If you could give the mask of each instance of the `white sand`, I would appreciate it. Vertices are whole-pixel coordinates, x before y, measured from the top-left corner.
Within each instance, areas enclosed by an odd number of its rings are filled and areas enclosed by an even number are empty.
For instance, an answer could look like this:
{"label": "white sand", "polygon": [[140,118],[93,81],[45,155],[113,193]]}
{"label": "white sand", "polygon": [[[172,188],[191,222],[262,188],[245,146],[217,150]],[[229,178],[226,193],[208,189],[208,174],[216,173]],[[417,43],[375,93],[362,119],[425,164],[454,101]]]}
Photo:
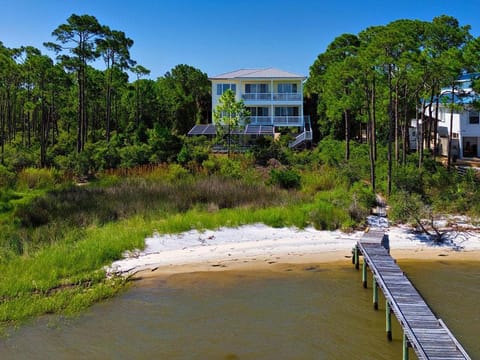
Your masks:
{"label": "white sand", "polygon": [[[146,240],[145,250],[125,254],[125,258],[115,262],[107,270],[108,274],[130,275],[143,270],[171,267],[200,265],[204,267],[231,267],[231,265],[252,262],[263,262],[268,264],[283,262],[340,261],[351,255],[351,249],[364,232],[356,232],[349,234],[338,231],[319,231],[312,228],[301,229],[293,228],[274,228],[261,224],[243,226],[236,228],[223,228],[201,232],[195,230],[173,235],[163,235],[155,234]],[[383,227],[388,234],[393,256],[411,258],[433,256],[472,252],[468,259],[478,259],[477,254],[480,250],[480,232],[452,232],[445,244],[437,245],[426,236],[415,234],[405,226],[389,228],[385,218],[369,217],[370,227]]]}

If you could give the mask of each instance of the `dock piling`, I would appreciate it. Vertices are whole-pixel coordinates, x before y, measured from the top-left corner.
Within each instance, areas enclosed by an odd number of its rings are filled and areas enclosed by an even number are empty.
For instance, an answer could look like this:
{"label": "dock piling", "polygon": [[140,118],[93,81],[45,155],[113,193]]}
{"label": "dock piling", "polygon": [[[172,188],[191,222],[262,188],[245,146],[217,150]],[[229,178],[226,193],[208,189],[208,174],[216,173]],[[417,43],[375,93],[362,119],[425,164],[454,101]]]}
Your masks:
{"label": "dock piling", "polygon": [[363,287],[366,288],[367,288],[367,264],[365,259],[364,259],[362,267],[362,279]]}
{"label": "dock piling", "polygon": [[387,299],[386,301],[386,329],[387,337],[388,341],[392,341],[392,331],[391,312],[391,308],[389,303]]}
{"label": "dock piling", "polygon": [[358,270],[359,270],[359,249],[357,244],[354,249],[354,259],[355,269]]}
{"label": "dock piling", "polygon": [[405,332],[403,335],[403,355],[402,359],[405,360],[409,360],[409,344],[410,346],[407,336]]}

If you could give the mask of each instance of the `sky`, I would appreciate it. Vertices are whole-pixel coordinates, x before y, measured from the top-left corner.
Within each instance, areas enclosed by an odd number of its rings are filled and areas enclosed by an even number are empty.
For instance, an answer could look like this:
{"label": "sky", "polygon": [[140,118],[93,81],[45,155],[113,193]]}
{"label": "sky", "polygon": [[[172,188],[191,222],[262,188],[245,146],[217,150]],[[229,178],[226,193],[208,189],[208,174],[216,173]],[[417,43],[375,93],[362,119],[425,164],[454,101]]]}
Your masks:
{"label": "sky", "polygon": [[43,42],[56,41],[51,32],[66,21],[71,14],[95,16],[101,24],[123,32],[134,41],[130,56],[138,63],[151,71],[149,78],[156,79],[179,64],[185,64],[198,68],[209,76],[213,76],[238,69],[263,68],[273,67],[307,76],[314,61],[336,37],[344,33],[356,34],[370,26],[383,25],[398,19],[414,19],[430,21],[437,15],[449,15],[458,19],[461,25],[471,25],[471,35],[480,36],[480,0],[459,1],[447,0],[408,0],[394,1],[364,0],[241,0],[85,0],[0,0],[0,41],[7,47],[34,46],[53,57],[43,46]]}

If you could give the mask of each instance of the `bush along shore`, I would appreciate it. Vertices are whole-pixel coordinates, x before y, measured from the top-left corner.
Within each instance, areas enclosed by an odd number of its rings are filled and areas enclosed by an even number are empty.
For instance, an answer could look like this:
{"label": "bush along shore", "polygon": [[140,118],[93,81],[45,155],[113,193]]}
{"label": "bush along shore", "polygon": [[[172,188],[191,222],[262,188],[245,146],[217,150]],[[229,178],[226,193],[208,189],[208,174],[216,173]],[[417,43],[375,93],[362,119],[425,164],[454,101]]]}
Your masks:
{"label": "bush along shore", "polygon": [[[314,150],[296,153],[288,151],[278,160],[260,164],[249,153],[232,157],[211,155],[199,162],[142,167],[97,173],[87,183],[76,183],[73,178],[55,170],[27,168],[15,173],[5,168],[0,169],[1,196],[0,204],[0,322],[5,326],[18,323],[32,317],[52,313],[73,314],[126,288],[128,281],[122,278],[106,278],[104,269],[128,251],[144,248],[144,239],[154,233],[177,233],[193,229],[213,229],[223,226],[233,227],[260,222],[275,227],[294,226],[300,228],[312,226],[318,229],[350,231],[364,225],[364,220],[375,203],[375,196],[367,180],[369,176],[368,153],[363,145],[353,146],[351,158],[347,163],[337,156],[345,145],[341,142],[329,140]],[[389,200],[397,221],[412,221],[409,205],[414,204],[419,211],[445,209],[448,202],[451,212],[476,214],[474,189],[477,183],[475,176],[458,178],[454,176],[446,177],[442,166],[432,162],[432,171],[418,171],[413,156],[411,164],[398,171],[395,193]],[[379,192],[385,189],[385,166],[380,164],[377,171]],[[418,195],[411,201],[406,198],[413,187]]]}

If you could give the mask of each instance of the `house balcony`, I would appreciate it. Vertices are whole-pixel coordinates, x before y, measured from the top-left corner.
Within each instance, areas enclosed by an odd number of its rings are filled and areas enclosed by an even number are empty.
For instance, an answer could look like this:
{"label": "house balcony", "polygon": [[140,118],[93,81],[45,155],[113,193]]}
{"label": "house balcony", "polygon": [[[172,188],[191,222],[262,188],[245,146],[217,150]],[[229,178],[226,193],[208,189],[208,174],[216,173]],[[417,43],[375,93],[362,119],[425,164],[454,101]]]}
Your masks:
{"label": "house balcony", "polygon": [[249,116],[249,125],[261,125],[284,126],[292,126],[305,127],[305,121],[307,120],[307,116]]}
{"label": "house balcony", "polygon": [[302,93],[245,93],[241,95],[242,99],[246,102],[302,102]]}

